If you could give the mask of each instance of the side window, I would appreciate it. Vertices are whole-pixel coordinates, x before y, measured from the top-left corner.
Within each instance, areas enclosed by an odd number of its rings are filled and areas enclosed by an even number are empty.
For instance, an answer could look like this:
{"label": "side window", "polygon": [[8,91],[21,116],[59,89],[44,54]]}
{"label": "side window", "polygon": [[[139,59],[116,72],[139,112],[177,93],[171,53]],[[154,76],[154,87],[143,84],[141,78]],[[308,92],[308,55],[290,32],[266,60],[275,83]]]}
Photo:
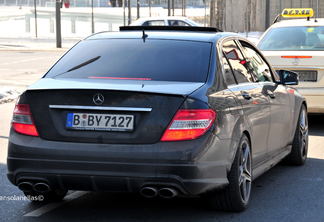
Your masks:
{"label": "side window", "polygon": [[230,65],[234,73],[234,75],[238,83],[250,82],[254,82],[252,75],[248,72],[247,66],[247,62],[243,56],[236,43],[232,40],[231,41],[225,42],[223,45],[223,52],[229,62]]}
{"label": "side window", "polygon": [[164,20],[154,20],[152,21],[147,21],[142,25],[145,26],[165,26],[165,24]]}
{"label": "side window", "polygon": [[183,21],[177,20],[168,20],[169,25],[172,26],[189,26],[189,24]]}
{"label": "side window", "polygon": [[265,82],[272,81],[272,78],[270,68],[267,64],[259,54],[258,52],[253,49],[253,47],[243,42],[241,42],[244,53],[246,56],[248,60],[247,64],[248,66],[248,70],[254,75],[256,80],[261,82]]}
{"label": "side window", "polygon": [[224,71],[225,72],[224,75],[225,80],[228,86],[231,85],[235,85],[236,83],[233,73],[227,59],[226,60],[225,54],[222,58],[223,65]]}

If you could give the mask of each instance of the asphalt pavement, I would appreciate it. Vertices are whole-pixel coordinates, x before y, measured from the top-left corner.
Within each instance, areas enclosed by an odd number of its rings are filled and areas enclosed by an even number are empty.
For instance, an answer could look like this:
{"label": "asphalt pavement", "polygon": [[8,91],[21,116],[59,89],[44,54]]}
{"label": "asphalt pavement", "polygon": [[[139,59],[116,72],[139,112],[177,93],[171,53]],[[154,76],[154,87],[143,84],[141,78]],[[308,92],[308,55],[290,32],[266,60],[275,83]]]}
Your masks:
{"label": "asphalt pavement", "polygon": [[[22,193],[6,179],[6,163],[7,145],[10,123],[14,102],[0,105],[0,221],[120,221],[124,222],[133,221],[173,221],[177,222],[184,221],[202,222],[221,221],[289,221],[295,222],[308,221],[324,222],[324,216],[324,115],[310,116],[310,135],[309,158],[305,166],[301,167],[294,167],[282,165],[278,165],[254,181],[252,197],[250,207],[243,213],[233,213],[208,210],[202,199],[196,198],[178,198],[170,200],[156,199],[144,199],[136,194],[125,194],[94,192],[71,191],[64,201],[52,204],[48,204],[40,202],[35,204],[23,199]],[[22,90],[29,84],[42,76],[46,71],[59,57],[63,52],[52,51],[23,53],[18,51],[0,51],[0,87],[15,87]]]}

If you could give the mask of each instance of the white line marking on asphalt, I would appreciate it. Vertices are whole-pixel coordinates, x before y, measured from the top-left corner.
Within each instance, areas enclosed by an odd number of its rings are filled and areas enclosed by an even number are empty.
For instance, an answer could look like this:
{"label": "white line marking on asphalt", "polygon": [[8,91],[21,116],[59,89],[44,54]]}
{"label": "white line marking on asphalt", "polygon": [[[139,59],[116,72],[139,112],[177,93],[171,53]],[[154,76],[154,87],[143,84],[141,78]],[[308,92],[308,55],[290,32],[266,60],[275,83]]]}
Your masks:
{"label": "white line marking on asphalt", "polygon": [[24,215],[24,216],[29,217],[38,217],[43,215],[65,204],[82,196],[88,193],[89,192],[83,191],[76,191],[66,196],[62,202],[52,203],[47,204],[35,210]]}

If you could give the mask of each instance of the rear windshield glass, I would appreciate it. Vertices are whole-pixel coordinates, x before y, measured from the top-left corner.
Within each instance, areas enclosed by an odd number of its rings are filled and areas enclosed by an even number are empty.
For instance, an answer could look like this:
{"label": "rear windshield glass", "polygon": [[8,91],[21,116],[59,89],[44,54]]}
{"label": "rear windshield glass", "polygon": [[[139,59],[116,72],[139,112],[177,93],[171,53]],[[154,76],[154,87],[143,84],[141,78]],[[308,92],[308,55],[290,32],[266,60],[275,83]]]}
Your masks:
{"label": "rear windshield glass", "polygon": [[148,80],[161,81],[201,82],[206,82],[209,66],[211,43],[187,41],[167,40],[154,40],[146,39],[145,43],[142,39],[102,39],[100,40],[88,40],[81,42],[71,50],[49,71],[45,77],[52,78],[90,78],[113,79]]}
{"label": "rear windshield glass", "polygon": [[308,26],[306,27],[302,26],[300,27],[290,27],[274,28],[267,33],[258,45],[261,50],[266,51],[320,51],[324,50],[324,26]]}

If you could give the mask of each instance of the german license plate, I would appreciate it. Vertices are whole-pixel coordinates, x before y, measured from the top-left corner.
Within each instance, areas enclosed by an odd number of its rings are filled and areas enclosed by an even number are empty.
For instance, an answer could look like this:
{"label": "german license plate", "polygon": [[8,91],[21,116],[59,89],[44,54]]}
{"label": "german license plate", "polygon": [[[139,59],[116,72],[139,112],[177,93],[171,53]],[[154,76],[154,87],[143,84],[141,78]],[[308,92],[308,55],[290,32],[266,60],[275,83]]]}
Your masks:
{"label": "german license plate", "polygon": [[105,131],[132,131],[134,128],[134,115],[110,114],[103,114],[83,113],[67,113],[66,127],[70,129],[81,130]]}

